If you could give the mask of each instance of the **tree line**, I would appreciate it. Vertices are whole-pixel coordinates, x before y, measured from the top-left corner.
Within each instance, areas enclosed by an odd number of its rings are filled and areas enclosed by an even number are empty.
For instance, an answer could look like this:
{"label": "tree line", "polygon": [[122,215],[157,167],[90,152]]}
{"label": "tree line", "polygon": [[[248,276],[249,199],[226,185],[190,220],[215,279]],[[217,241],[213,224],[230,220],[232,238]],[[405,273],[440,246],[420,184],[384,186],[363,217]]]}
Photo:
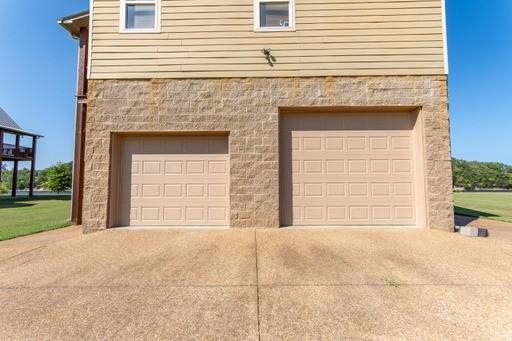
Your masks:
{"label": "tree line", "polygon": [[[58,163],[48,168],[35,171],[34,178],[34,189],[46,190],[54,192],[63,192],[71,189],[72,177],[72,162],[68,162],[66,163]],[[12,187],[12,182],[13,170],[9,169],[3,168],[1,173],[0,190],[0,194],[4,194],[10,192]],[[22,168],[18,170],[17,186],[17,190],[28,190],[30,178],[30,168]]]}
{"label": "tree line", "polygon": [[453,165],[453,181],[455,187],[463,188],[469,191],[479,189],[503,189],[512,190],[512,166],[497,162],[489,162],[467,161],[454,158],[452,161]]}

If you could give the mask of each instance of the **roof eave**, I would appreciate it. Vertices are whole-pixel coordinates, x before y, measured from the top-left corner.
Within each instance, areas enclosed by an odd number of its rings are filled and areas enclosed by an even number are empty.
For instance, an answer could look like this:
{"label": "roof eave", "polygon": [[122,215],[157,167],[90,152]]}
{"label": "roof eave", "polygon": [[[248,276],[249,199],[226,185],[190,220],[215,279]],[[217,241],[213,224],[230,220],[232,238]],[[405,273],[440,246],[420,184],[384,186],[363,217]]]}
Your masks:
{"label": "roof eave", "polygon": [[78,35],[70,28],[65,24],[60,21],[58,21],[58,24],[62,26],[70,35],[73,39],[78,39]]}
{"label": "roof eave", "polygon": [[19,129],[15,129],[10,127],[2,126],[0,124],[0,130],[4,131],[5,132],[17,134],[39,138],[43,138],[44,136],[39,134],[23,130]]}
{"label": "roof eave", "polygon": [[57,23],[70,33],[71,36],[76,39],[78,38],[80,33],[80,28],[84,26],[82,25],[78,25],[77,23],[78,21],[89,17],[89,12],[90,11],[86,10],[70,15],[66,16],[57,21]]}

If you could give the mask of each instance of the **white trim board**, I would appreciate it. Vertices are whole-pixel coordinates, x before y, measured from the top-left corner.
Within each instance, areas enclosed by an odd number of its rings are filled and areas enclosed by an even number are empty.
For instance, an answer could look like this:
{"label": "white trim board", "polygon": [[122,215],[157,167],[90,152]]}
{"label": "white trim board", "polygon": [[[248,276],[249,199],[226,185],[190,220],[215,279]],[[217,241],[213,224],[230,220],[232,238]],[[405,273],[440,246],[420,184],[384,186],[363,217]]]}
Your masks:
{"label": "white trim board", "polygon": [[[292,31],[296,31],[295,24],[296,26],[295,13],[295,0],[254,0],[253,5],[254,32],[273,32]],[[289,27],[260,27],[260,3],[271,3],[274,2],[289,2]]]}
{"label": "white trim board", "polygon": [[[119,17],[119,33],[161,33],[161,0],[120,0]],[[155,5],[155,28],[150,28],[138,29],[126,28],[126,7],[128,4],[133,5],[133,4],[140,5]]]}
{"label": "white trim board", "polygon": [[442,2],[442,14],[443,34],[443,42],[444,60],[444,64],[445,74],[449,74],[449,61],[447,35],[447,29],[446,8],[446,0],[441,0]]}

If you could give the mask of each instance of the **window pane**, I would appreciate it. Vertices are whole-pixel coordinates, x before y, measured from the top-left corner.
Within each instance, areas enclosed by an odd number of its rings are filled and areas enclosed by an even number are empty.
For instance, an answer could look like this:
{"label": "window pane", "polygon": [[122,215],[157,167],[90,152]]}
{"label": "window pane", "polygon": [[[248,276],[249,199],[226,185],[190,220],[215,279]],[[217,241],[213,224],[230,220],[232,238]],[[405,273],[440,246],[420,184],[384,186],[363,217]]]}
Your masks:
{"label": "window pane", "polygon": [[127,5],[126,10],[126,28],[131,29],[150,29],[155,28],[155,5]]}
{"label": "window pane", "polygon": [[289,27],[289,2],[261,2],[260,5],[260,27]]}

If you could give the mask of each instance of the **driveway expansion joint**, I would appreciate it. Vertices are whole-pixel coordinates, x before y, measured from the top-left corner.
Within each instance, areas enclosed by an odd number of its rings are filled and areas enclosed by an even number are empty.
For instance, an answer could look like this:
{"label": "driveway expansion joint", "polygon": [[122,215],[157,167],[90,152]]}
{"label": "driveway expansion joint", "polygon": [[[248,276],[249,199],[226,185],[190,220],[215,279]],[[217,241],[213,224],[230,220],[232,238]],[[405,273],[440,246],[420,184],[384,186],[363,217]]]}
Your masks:
{"label": "driveway expansion joint", "polygon": [[512,284],[425,284],[400,284],[397,286],[393,286],[386,284],[352,284],[346,283],[344,284],[270,284],[248,285],[166,285],[136,286],[122,286],[118,285],[110,286],[106,285],[76,286],[37,286],[33,287],[25,286],[0,286],[0,290],[29,290],[80,289],[117,289],[121,290],[128,289],[165,289],[188,288],[192,289],[225,288],[257,288],[257,302],[259,307],[260,294],[259,289],[262,288],[321,288],[356,287],[388,287],[398,289],[404,287],[461,287],[484,288],[512,288]]}
{"label": "driveway expansion joint", "polygon": [[441,283],[433,284],[425,284],[421,283],[417,284],[398,284],[397,286],[393,286],[388,284],[366,283],[368,284],[362,283],[355,284],[347,283],[341,284],[260,284],[259,287],[262,288],[277,288],[284,287],[282,288],[291,287],[320,287],[318,288],[327,287],[391,287],[395,288],[406,287],[483,287],[481,288],[489,287],[504,288],[511,287],[512,289],[512,284],[447,284]]}
{"label": "driveway expansion joint", "polygon": [[260,289],[259,278],[258,256],[257,231],[256,228],[255,230],[254,228],[254,234],[255,256],[255,264],[256,278],[257,304],[257,324],[258,340],[261,340],[260,321],[260,294],[259,287]]}
{"label": "driveway expansion joint", "polygon": [[48,290],[53,289],[161,289],[170,288],[168,289],[177,288],[232,288],[255,288],[257,285],[230,285],[228,284],[224,285],[219,285],[151,285],[147,286],[143,285],[135,285],[133,286],[129,285],[125,286],[119,285],[111,285],[113,286],[105,285],[76,286],[71,285],[69,286],[38,286],[32,287],[24,286],[4,287],[0,286],[0,290],[14,290],[18,289],[22,290],[39,289],[44,289]]}

